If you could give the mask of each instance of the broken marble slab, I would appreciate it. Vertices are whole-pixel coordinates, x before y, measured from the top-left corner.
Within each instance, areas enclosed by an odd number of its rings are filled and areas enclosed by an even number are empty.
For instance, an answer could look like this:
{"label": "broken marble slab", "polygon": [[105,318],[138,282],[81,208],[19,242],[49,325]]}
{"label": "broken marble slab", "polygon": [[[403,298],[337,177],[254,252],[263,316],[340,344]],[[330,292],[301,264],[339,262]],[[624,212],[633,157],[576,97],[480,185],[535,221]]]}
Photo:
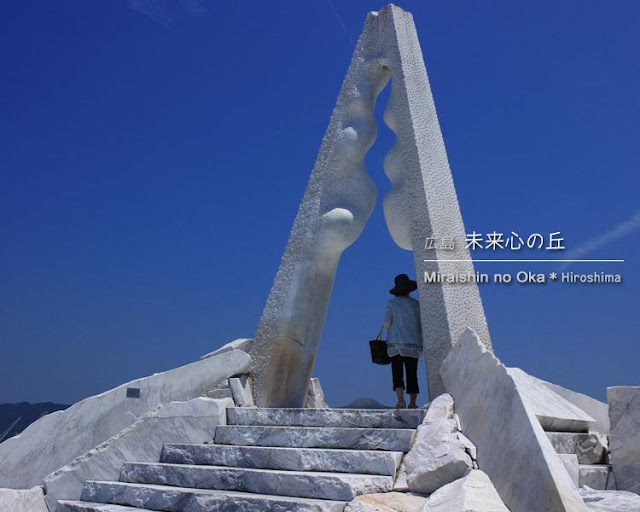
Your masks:
{"label": "broken marble slab", "polygon": [[555,450],[559,454],[577,454],[579,464],[600,464],[605,462],[608,448],[607,436],[595,432],[589,433],[575,433],[553,432],[547,432],[547,436]]}
{"label": "broken marble slab", "polygon": [[427,502],[427,498],[419,495],[397,492],[381,493],[360,495],[346,505],[344,512],[420,512]]}
{"label": "broken marble slab", "polygon": [[[509,512],[488,476],[480,470],[469,470],[464,476],[436,490],[431,496],[421,512]],[[519,508],[513,508],[512,511],[527,510]]]}
{"label": "broken marble slab", "polygon": [[217,425],[222,424],[226,421],[226,408],[234,406],[231,399],[217,400],[201,397],[189,401],[163,404],[116,435],[45,478],[46,501],[50,511],[55,512],[59,500],[76,500],[80,498],[85,480],[92,479],[118,480],[123,463],[129,460],[146,461],[158,461],[166,442],[200,443],[213,437]]}
{"label": "broken marble slab", "polygon": [[559,395],[571,403],[585,412],[595,420],[595,424],[589,428],[605,435],[610,433],[610,425],[608,409],[608,404],[602,402],[587,395],[563,387],[553,383],[529,376]]}
{"label": "broken marble slab", "polygon": [[472,330],[468,329],[447,356],[441,368],[441,372],[446,391],[454,397],[456,413],[460,418],[463,433],[477,446],[478,465],[488,475],[506,506],[513,511],[524,511],[585,512],[586,508],[575,486],[529,404],[521,395],[518,387],[506,368],[490,351],[486,349]]}
{"label": "broken marble slab", "polygon": [[640,511],[640,496],[635,493],[627,491],[599,490],[595,490],[585,486],[580,492],[589,512],[636,512]]}
{"label": "broken marble slab", "polygon": [[189,488],[220,489],[295,497],[349,501],[361,494],[391,491],[394,479],[389,476],[340,473],[269,470],[246,468],[155,463],[125,463],[122,469],[120,480],[124,482],[167,485]]}
{"label": "broken marble slab", "polygon": [[20,434],[0,444],[0,487],[27,488],[40,484],[46,476],[69,463],[76,458],[111,438],[163,403],[191,400],[214,388],[217,384],[233,375],[245,373],[250,368],[251,360],[247,353],[237,350],[232,350],[216,356],[161,373],[135,380],[77,403],[65,410],[46,415],[30,425]]}
{"label": "broken marble slab", "polygon": [[523,399],[534,413],[545,431],[574,432],[588,432],[591,426],[595,425],[596,421],[584,411],[555,392],[535,378],[518,368],[508,368],[507,372],[514,380]]}
{"label": "broken marble slab", "polygon": [[121,482],[102,482],[88,481],[83,491],[82,499],[86,501],[133,505],[151,510],[183,510],[192,512],[211,511],[256,512],[254,511],[277,512],[302,510],[306,512],[342,512],[346,502],[333,500],[322,500],[230,491],[188,488],[159,485],[134,484]]}
{"label": "broken marble slab", "polygon": [[474,463],[457,435],[457,425],[453,419],[447,419],[424,424],[419,427],[413,444],[403,461],[408,487],[410,491],[423,494],[429,494],[443,486],[461,477]]}
{"label": "broken marble slab", "polygon": [[287,470],[341,472],[395,476],[402,458],[402,452],[305,448],[295,448],[198,444],[169,444],[164,445],[161,461],[166,463],[208,465]]}
{"label": "broken marble slab", "polygon": [[420,409],[410,410],[397,410],[393,409],[385,410],[324,409],[313,409],[291,408],[287,409],[236,408],[228,410],[228,425],[263,426],[286,426],[349,428],[380,428],[403,429],[416,429],[422,422],[426,412]]}
{"label": "broken marble slab", "polygon": [[241,376],[229,378],[228,380],[233,399],[237,407],[254,407],[253,397],[251,387],[251,381],[248,375],[241,375]]}
{"label": "broken marble slab", "polygon": [[5,512],[49,512],[45,500],[43,489],[41,486],[36,486],[30,489],[12,489],[0,488],[0,511]]}
{"label": "broken marble slab", "polygon": [[454,401],[452,396],[447,393],[443,393],[430,402],[424,419],[422,423],[429,423],[437,421],[453,419],[454,415]]}
{"label": "broken marble slab", "polygon": [[209,353],[205,355],[200,358],[201,360],[209,358],[215,356],[234,350],[239,350],[249,354],[250,347],[253,339],[249,338],[238,338]]}
{"label": "broken marble slab", "polygon": [[325,398],[324,393],[318,378],[311,378],[309,384],[305,401],[304,408],[317,409],[324,409],[328,408]]}
{"label": "broken marble slab", "polygon": [[352,428],[306,427],[271,426],[250,426],[229,425],[216,427],[215,443],[248,446],[270,446],[316,448],[338,448],[372,450],[384,450],[405,452],[409,450],[415,431],[408,429]]}
{"label": "broken marble slab", "polygon": [[634,492],[640,495],[640,386],[617,386],[607,388],[611,429],[610,442],[610,457],[613,471],[617,485],[617,489]]}

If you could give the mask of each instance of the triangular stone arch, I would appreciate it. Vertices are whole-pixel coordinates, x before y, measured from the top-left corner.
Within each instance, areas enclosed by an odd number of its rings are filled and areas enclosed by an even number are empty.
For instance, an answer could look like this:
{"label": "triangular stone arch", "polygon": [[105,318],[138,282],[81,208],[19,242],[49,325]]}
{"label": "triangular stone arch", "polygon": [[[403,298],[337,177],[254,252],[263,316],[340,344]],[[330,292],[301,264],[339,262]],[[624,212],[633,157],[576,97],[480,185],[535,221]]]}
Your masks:
{"label": "triangular stone arch", "polygon": [[[329,302],[336,270],[342,252],[358,238],[374,208],[377,194],[375,185],[364,168],[364,156],[375,140],[376,126],[373,114],[376,98],[390,79],[392,84],[391,95],[384,114],[385,123],[395,132],[398,141],[385,158],[385,170],[393,186],[383,201],[385,218],[392,237],[400,247],[413,251],[418,285],[429,390],[431,399],[444,391],[440,375],[440,364],[468,326],[472,328],[489,350],[491,342],[482,304],[476,284],[426,283],[423,276],[431,272],[446,274],[474,274],[469,252],[465,247],[465,231],[412,15],[391,4],[380,11],[369,13],[335,106],[252,345],[254,399],[259,407],[302,407],[304,402]],[[452,238],[455,242],[454,250],[424,250],[427,238]]]}

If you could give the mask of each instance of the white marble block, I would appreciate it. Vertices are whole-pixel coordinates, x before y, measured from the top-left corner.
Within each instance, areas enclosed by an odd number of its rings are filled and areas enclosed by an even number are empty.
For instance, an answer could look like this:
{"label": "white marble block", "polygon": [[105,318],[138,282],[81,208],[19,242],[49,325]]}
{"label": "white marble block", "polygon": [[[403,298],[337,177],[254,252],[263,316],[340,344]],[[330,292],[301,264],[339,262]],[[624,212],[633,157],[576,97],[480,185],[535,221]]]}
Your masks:
{"label": "white marble block", "polygon": [[318,378],[311,378],[310,381],[306,399],[304,407],[312,409],[324,409],[328,408],[325,398],[324,393]]}
{"label": "white marble block", "polygon": [[513,511],[532,512],[548,511],[561,512],[585,512],[586,508],[570,477],[532,410],[528,407],[506,367],[489,351],[485,348],[472,330],[468,330],[450,352],[442,366],[442,374],[447,392],[454,396],[456,413],[460,417],[463,433],[477,446],[477,462],[480,469],[487,473],[507,507]]}
{"label": "white marble block", "polygon": [[219,355],[223,353],[228,352],[232,350],[239,350],[248,353],[253,339],[249,338],[238,338],[207,354],[201,357],[200,359],[206,359],[210,357]]}
{"label": "white marble block", "polygon": [[454,418],[454,401],[452,396],[446,392],[437,397],[430,403],[424,418],[423,423],[430,423],[437,421],[452,419]]}
{"label": "white marble block", "polygon": [[248,375],[240,375],[242,376],[229,378],[229,386],[234,401],[237,407],[253,407],[254,405],[251,385],[251,381]]}
{"label": "white marble block", "polygon": [[39,485],[29,489],[10,489],[0,488],[0,512],[49,512],[45,501],[43,489]]}
{"label": "white marble block", "polygon": [[[430,497],[422,512],[509,512],[486,473],[479,470],[471,470],[463,477],[436,490]],[[515,508],[511,510],[515,512],[525,509]]]}
{"label": "white marble block", "polygon": [[535,378],[518,368],[508,368],[507,371],[515,382],[521,395],[529,407],[534,413],[545,431],[574,432],[588,432],[590,428],[595,425],[596,420],[581,409],[567,400]]}
{"label": "white marble block", "polygon": [[413,492],[428,494],[449,483],[461,477],[469,469],[473,466],[472,460],[458,436],[456,422],[452,419],[423,424],[419,427],[411,449],[404,458],[404,467],[408,489]]}

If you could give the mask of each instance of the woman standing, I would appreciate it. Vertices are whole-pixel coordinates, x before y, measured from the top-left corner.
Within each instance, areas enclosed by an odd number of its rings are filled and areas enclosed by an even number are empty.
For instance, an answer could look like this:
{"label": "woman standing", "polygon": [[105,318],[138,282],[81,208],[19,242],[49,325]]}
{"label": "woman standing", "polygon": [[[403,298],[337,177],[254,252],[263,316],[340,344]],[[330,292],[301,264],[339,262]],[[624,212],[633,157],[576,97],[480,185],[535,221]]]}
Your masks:
{"label": "woman standing", "polygon": [[388,331],[387,342],[387,352],[391,360],[393,383],[393,387],[397,395],[396,409],[403,409],[407,407],[404,397],[405,387],[403,376],[406,369],[406,391],[410,397],[408,408],[417,408],[416,400],[419,390],[417,375],[418,360],[422,355],[422,341],[419,302],[411,297],[410,293],[417,289],[417,283],[405,274],[395,276],[395,285],[389,292],[395,296],[387,302],[383,326]]}

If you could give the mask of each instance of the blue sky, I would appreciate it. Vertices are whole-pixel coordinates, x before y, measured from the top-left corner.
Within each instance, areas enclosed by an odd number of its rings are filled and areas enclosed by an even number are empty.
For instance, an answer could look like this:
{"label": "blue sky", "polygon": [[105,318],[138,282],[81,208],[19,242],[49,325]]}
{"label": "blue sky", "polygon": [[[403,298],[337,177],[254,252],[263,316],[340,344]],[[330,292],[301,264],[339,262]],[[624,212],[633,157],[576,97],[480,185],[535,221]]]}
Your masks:
{"label": "blue sky", "polygon": [[[7,0],[0,4],[0,236],[0,402],[31,401],[73,402],[138,377],[185,364],[237,337],[253,336],[352,52],[367,12],[384,5],[365,0],[236,2],[194,0],[82,1]],[[496,354],[506,364],[603,400],[608,385],[639,385],[640,332],[639,295],[640,89],[640,37],[637,27],[640,5],[635,1],[469,2],[397,2],[414,14],[467,232],[562,232],[568,252],[626,225],[585,257],[626,259],[624,264],[576,264],[567,270],[621,272],[623,285],[482,286],[481,291]],[[365,162],[379,189],[378,204],[362,236],[342,257],[314,373],[322,382],[330,404],[339,406],[363,395],[393,404],[389,369],[370,364],[367,341],[376,335],[395,273],[414,273],[411,254],[394,245],[384,225],[380,201],[389,187],[381,161],[395,140],[380,118],[389,91],[384,91],[376,108],[379,136]],[[477,263],[477,271],[515,271],[514,264]],[[518,269],[548,272],[552,264],[523,264]]]}

